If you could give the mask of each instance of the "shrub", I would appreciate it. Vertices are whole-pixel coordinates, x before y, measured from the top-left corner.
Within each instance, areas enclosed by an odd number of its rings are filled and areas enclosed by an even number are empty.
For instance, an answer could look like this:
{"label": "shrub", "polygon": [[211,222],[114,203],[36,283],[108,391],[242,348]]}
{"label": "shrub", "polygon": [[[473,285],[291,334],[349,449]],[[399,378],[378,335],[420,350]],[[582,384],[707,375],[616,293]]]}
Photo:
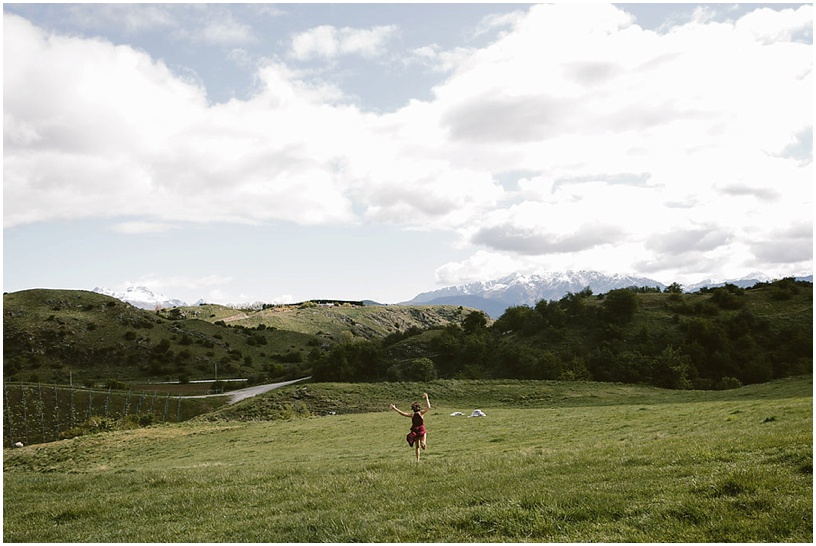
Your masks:
{"label": "shrub", "polygon": [[113,430],[115,421],[106,417],[96,416],[92,416],[82,423],[65,431],[60,434],[60,439],[64,439]]}
{"label": "shrub", "polygon": [[148,426],[154,424],[155,416],[152,414],[132,414],[123,419],[116,419],[108,417],[92,416],[82,423],[75,426],[59,434],[59,439],[67,439],[79,436],[94,434],[116,430],[122,430]]}
{"label": "shrub", "polygon": [[692,367],[690,358],[676,350],[671,346],[667,346],[655,361],[653,365],[654,383],[657,386],[674,389],[687,389],[691,388],[691,382],[689,376]]}
{"label": "shrub", "polygon": [[433,361],[428,358],[418,358],[411,361],[409,369],[408,378],[411,381],[426,382],[437,379],[437,373]]}
{"label": "shrub", "polygon": [[609,322],[626,323],[632,320],[638,307],[638,303],[636,295],[632,290],[626,289],[616,289],[607,293],[603,303],[604,313]]}
{"label": "shrub", "polygon": [[731,284],[727,284],[721,288],[716,288],[712,290],[712,296],[711,300],[721,309],[738,309],[744,306],[745,302],[743,297],[744,293],[744,290]]}
{"label": "shrub", "polygon": [[726,390],[739,388],[743,386],[741,381],[736,378],[727,376],[720,379],[716,386],[720,390]]}

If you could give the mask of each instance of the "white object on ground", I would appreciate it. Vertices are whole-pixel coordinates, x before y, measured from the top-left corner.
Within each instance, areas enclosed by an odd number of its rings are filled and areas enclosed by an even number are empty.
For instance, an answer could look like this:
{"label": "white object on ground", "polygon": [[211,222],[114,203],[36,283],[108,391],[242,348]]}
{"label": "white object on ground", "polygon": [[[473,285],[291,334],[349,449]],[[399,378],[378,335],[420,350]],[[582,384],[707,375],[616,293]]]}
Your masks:
{"label": "white object on ground", "polygon": [[473,413],[469,416],[472,417],[483,417],[487,415],[479,409],[477,409],[473,411]]}

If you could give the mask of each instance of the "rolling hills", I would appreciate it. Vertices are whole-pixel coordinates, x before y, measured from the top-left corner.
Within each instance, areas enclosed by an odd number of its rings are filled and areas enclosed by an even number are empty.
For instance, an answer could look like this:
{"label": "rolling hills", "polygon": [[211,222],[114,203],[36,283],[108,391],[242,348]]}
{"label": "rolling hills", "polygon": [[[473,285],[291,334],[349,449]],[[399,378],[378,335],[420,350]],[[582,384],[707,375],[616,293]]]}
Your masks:
{"label": "rolling hills", "polygon": [[207,304],[150,311],[141,310],[106,295],[81,291],[31,290],[4,295],[4,380],[85,384],[114,379],[125,382],[242,378],[254,383],[292,379],[309,375],[320,381],[413,381],[443,378],[587,379],[610,382],[641,383],[673,388],[726,388],[812,372],[812,283],[789,279],[742,288],[730,284],[693,293],[647,287],[618,289],[600,295],[586,289],[556,301],[541,300],[533,306],[512,306],[494,322],[477,310],[460,306],[426,305],[365,305],[361,302],[318,300],[295,305],[264,306],[241,309]]}
{"label": "rolling hills", "polygon": [[255,382],[289,379],[305,376],[304,363],[310,351],[327,347],[344,340],[377,339],[396,332],[460,322],[468,311],[460,308],[435,305],[411,306],[359,306],[343,305],[325,306],[314,303],[258,310],[241,310],[213,305],[146,311],[109,296],[87,291],[37,289],[3,294],[4,380],[85,384],[108,380],[128,381],[248,378]]}

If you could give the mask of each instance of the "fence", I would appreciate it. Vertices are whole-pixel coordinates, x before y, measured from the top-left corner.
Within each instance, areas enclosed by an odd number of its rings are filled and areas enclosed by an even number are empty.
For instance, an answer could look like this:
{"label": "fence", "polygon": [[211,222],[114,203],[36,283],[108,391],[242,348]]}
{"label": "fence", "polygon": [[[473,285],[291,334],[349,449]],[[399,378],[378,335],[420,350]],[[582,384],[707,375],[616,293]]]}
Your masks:
{"label": "fence", "polygon": [[37,384],[10,384],[3,383],[3,446],[10,447],[21,441],[24,445],[54,441],[95,417],[125,422],[129,415],[147,422],[180,422],[182,418],[182,396],[173,397],[169,394],[126,392]]}

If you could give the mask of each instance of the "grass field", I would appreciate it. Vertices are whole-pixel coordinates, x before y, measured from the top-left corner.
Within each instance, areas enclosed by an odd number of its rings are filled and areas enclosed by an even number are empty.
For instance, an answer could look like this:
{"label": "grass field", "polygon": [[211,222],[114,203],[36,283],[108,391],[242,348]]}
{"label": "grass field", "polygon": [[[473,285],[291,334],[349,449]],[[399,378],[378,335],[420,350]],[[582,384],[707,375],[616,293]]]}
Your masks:
{"label": "grass field", "polygon": [[[632,386],[553,382],[442,382],[419,385],[308,385],[338,399],[365,398],[380,411],[274,421],[196,421],[102,434],[4,451],[4,542],[472,542],[515,541],[593,542],[813,542],[812,377],[801,377],[727,391],[683,392]],[[429,447],[418,464],[404,439],[411,421],[385,409],[392,400],[403,409],[424,390],[430,394],[433,409],[426,417]],[[454,410],[469,413],[478,406],[487,418],[452,417]],[[273,393],[282,398],[304,390],[301,385]]]}

